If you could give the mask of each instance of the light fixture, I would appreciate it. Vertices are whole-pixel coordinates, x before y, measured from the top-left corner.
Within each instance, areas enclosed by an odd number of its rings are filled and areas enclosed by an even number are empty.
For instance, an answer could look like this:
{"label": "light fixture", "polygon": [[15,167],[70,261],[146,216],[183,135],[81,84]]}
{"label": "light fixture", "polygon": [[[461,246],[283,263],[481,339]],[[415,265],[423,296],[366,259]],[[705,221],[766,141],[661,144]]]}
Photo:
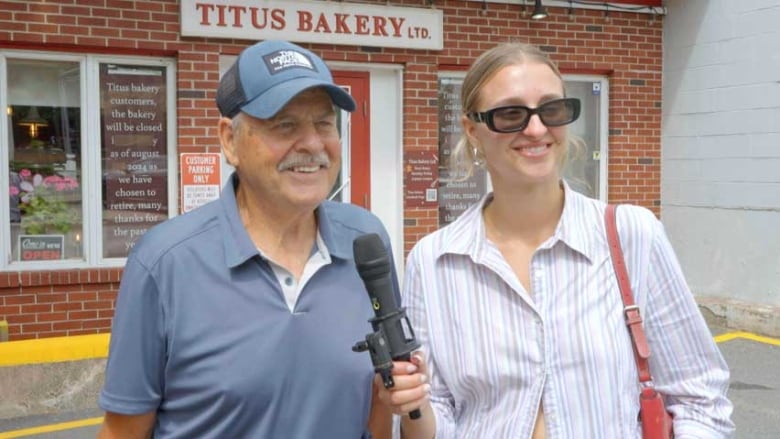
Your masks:
{"label": "light fixture", "polygon": [[541,0],[535,0],[534,9],[531,15],[531,19],[536,20],[540,20],[546,18],[548,15],[546,10],[542,5]]}
{"label": "light fixture", "polygon": [[21,126],[29,126],[29,135],[31,139],[37,138],[39,128],[48,126],[48,122],[40,116],[38,112],[37,107],[31,106],[25,118],[17,123]]}

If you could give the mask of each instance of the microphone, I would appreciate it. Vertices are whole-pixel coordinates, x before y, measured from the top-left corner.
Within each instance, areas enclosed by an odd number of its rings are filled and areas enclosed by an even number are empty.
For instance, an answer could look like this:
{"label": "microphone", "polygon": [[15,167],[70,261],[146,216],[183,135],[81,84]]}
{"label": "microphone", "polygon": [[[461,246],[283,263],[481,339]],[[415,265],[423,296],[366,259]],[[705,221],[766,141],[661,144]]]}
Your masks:
{"label": "microphone", "polygon": [[[419,348],[420,344],[416,340],[405,313],[405,308],[398,306],[395,300],[390,260],[380,236],[375,233],[360,236],[353,241],[353,254],[358,273],[365,285],[376,317],[369,320],[375,332],[367,335],[365,341],[359,341],[351,349],[356,352],[369,351],[375,370],[382,378],[385,387],[390,388],[394,386],[392,374],[392,361],[409,361],[411,352]],[[409,413],[410,419],[418,419],[421,415],[420,410],[416,409]]]}

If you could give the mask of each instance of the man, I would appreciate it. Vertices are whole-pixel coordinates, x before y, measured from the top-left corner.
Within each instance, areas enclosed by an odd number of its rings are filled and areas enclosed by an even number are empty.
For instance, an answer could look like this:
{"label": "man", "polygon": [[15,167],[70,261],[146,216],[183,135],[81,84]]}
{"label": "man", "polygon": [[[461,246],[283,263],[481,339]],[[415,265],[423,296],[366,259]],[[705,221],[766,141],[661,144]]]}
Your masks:
{"label": "man", "polygon": [[214,438],[366,438],[389,426],[390,410],[371,406],[373,369],[369,355],[352,353],[351,347],[371,330],[368,320],[373,316],[368,294],[356,270],[352,253],[353,239],[367,233],[379,233],[390,252],[387,232],[374,214],[353,205],[325,201],[337,178],[341,159],[336,107],[353,112],[356,103],[334,82],[324,62],[311,52],[288,42],[264,41],[245,49],[222,79],[215,99],[222,115],[217,128],[224,155],[236,170],[218,200],[150,229],[129,255],[118,295],[104,386],[98,402],[107,413],[99,437]]}

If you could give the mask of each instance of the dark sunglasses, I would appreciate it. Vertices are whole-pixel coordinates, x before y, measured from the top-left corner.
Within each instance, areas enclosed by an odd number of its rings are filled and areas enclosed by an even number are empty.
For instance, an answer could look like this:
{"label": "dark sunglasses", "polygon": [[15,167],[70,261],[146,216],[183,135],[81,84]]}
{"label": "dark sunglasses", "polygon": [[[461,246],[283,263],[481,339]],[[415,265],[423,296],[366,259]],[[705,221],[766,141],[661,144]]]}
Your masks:
{"label": "dark sunglasses", "polygon": [[544,126],[555,127],[566,125],[578,119],[581,107],[580,100],[576,98],[562,98],[549,101],[536,108],[532,108],[517,105],[494,108],[484,112],[471,112],[466,115],[471,121],[485,123],[490,130],[501,133],[508,133],[521,131],[525,129],[534,114],[538,115]]}

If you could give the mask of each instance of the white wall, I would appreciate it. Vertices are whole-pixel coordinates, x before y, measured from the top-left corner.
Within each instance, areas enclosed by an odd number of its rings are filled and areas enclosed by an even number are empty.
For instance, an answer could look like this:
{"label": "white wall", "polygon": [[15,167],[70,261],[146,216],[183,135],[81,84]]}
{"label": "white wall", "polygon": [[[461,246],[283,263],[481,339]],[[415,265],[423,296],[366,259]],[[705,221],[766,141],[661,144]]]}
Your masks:
{"label": "white wall", "polygon": [[371,138],[371,210],[382,220],[388,231],[393,245],[393,254],[400,282],[402,282],[405,265],[403,223],[403,163],[402,118],[403,108],[402,69],[396,65],[393,69],[375,69],[371,71]]}
{"label": "white wall", "polygon": [[700,297],[720,298],[771,306],[780,305],[780,25],[780,0],[668,0],[664,29],[661,215],[694,294]]}

